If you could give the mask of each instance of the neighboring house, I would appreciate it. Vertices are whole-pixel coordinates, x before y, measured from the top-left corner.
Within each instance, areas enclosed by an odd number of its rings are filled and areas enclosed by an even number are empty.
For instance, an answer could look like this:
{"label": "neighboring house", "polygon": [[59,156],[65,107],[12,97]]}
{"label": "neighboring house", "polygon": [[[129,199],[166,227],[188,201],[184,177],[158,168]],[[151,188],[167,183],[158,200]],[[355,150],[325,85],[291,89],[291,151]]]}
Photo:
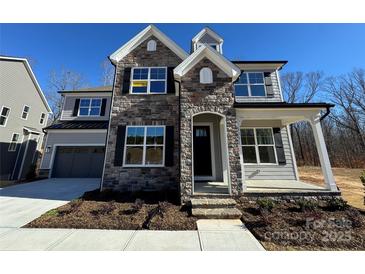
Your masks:
{"label": "neighboring house", "polygon": [[106,87],[102,87],[82,89],[75,91],[60,91],[63,101],[63,105],[61,115],[59,121],[45,128],[46,136],[45,152],[41,163],[40,172],[42,176],[57,177],[79,177],[89,178],[102,176],[105,150],[105,143],[107,135],[108,122],[110,114],[110,106],[112,91],[112,86]]}
{"label": "neighboring house", "polygon": [[[205,28],[192,39],[190,55],[154,26],[148,26],[109,57],[115,68],[115,78],[112,92],[93,90],[63,93],[65,102],[60,124],[48,128],[47,149],[42,165],[53,177],[76,176],[82,172],[89,178],[92,166],[84,161],[92,151],[80,151],[82,145],[94,149],[99,146],[104,149],[106,136],[105,156],[101,188],[123,191],[179,190],[183,203],[195,195],[239,195],[246,192],[290,192],[293,188],[304,192],[308,189],[299,180],[289,129],[289,124],[301,121],[309,121],[312,127],[327,188],[310,188],[311,192],[337,192],[320,124],[320,120],[329,113],[330,104],[323,103],[291,104],[283,102],[278,71],[285,65],[287,61],[230,61],[223,56],[223,39],[209,28]],[[93,101],[76,101],[85,98],[106,98],[105,114],[88,117],[89,122],[83,121],[86,117],[79,113],[92,111]],[[67,166],[68,174],[61,169]]]}
{"label": "neighboring house", "polygon": [[48,115],[52,112],[27,60],[28,59],[11,57],[0,56],[0,143],[1,156],[0,163],[0,180],[19,180],[25,178],[31,167],[37,161],[40,151],[44,134],[41,129],[47,124]]}

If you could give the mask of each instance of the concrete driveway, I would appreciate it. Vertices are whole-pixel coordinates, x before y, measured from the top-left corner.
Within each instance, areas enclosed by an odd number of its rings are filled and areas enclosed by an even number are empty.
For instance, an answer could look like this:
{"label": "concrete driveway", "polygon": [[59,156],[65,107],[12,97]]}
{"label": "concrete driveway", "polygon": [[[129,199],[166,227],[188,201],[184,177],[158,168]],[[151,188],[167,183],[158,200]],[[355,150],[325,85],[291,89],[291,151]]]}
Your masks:
{"label": "concrete driveway", "polygon": [[98,188],[100,183],[100,179],[82,179],[78,178],[72,179],[66,178],[68,179],[47,179],[4,188],[0,188],[0,228],[10,228],[21,227],[51,209],[58,207],[67,203],[73,199],[80,197],[85,192]]}

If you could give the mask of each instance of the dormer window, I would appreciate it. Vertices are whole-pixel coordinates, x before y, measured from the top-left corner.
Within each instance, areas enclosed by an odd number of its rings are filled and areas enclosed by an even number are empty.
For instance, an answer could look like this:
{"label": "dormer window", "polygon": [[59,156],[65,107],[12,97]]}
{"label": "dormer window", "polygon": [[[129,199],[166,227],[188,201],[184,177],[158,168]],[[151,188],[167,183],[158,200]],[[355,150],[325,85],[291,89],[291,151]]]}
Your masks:
{"label": "dormer window", "polygon": [[155,40],[150,40],[147,44],[147,51],[156,51],[156,48],[157,44]]}
{"label": "dormer window", "polygon": [[200,83],[205,84],[209,84],[213,83],[213,77],[212,70],[210,68],[206,67],[200,70]]}

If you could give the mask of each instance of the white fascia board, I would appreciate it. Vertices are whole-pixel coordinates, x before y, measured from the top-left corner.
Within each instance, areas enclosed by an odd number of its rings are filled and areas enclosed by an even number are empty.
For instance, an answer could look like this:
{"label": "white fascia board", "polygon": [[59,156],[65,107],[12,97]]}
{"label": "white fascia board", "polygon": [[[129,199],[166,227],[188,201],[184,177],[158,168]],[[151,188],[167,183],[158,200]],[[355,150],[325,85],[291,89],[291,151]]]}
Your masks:
{"label": "white fascia board", "polygon": [[133,50],[137,47],[149,37],[153,35],[158,39],[170,49],[179,57],[183,60],[187,58],[188,54],[179,46],[156,27],[154,25],[150,25],[144,29],[112,54],[110,55],[110,59],[113,63],[117,63]]}
{"label": "white fascia board", "polygon": [[178,66],[174,70],[174,74],[175,78],[179,79],[189,71],[199,62],[205,57],[211,61],[230,77],[235,81],[240,75],[241,71],[238,67],[228,60],[221,54],[216,51],[209,46],[203,45],[194,52]]}
{"label": "white fascia board", "polygon": [[207,27],[203,28],[192,40],[195,44],[204,34],[207,34],[214,38],[215,39],[220,43],[224,42],[223,41],[223,38],[219,36],[219,35],[209,28]]}
{"label": "white fascia board", "polygon": [[49,114],[51,114],[53,113],[42,90],[35,76],[27,59],[23,58],[12,57],[0,56],[0,59],[6,60],[10,60],[19,61],[23,62],[39,94]]}

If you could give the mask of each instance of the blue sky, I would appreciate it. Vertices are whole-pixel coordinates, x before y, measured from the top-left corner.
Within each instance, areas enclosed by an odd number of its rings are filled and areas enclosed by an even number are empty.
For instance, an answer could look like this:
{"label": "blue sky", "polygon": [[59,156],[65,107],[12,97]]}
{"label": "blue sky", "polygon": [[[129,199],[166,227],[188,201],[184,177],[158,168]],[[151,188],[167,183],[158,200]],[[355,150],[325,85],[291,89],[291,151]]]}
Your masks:
{"label": "blue sky", "polygon": [[[190,51],[190,40],[206,25],[215,30],[224,40],[224,55],[231,60],[288,60],[289,62],[283,71],[302,71],[306,72],[319,70],[324,72],[328,75],[336,75],[346,73],[355,68],[365,68],[365,24],[155,24],[186,51]],[[143,29],[148,24],[0,24],[0,54],[25,57],[30,57],[35,61],[33,69],[42,88],[46,90],[49,73],[52,69],[57,70],[63,66],[81,73],[85,76],[90,85],[100,85],[101,63],[109,55]]]}

